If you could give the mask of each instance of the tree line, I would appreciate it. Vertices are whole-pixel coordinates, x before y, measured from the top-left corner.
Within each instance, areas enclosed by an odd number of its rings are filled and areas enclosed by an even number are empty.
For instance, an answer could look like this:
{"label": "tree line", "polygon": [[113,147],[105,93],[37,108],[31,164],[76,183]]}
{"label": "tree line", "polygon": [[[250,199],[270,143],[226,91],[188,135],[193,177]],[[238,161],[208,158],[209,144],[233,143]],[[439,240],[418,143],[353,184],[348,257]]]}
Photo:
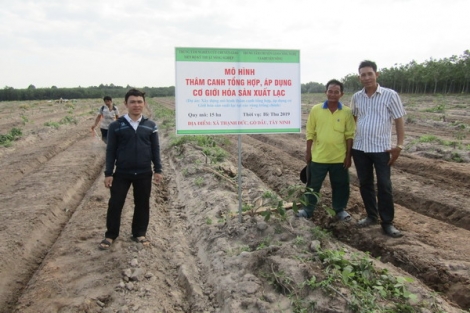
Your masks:
{"label": "tree line", "polygon": [[[378,69],[379,74],[378,83],[382,86],[391,88],[400,93],[427,94],[470,93],[470,50],[465,50],[461,56],[454,55],[448,58],[439,59],[439,60],[431,58],[422,63],[419,63],[413,60],[407,64],[396,64],[390,68]],[[359,81],[357,72],[346,76],[341,80],[344,84],[346,91],[350,92],[360,90],[362,86]]]}
{"label": "tree line", "polygon": [[[55,86],[48,88],[37,88],[33,85],[28,86],[26,89],[16,89],[8,86],[0,90],[0,101],[13,101],[36,100],[69,99],[85,99],[102,98],[107,95],[111,96],[113,98],[123,98],[128,90],[133,87],[129,86],[124,87],[120,86],[116,86],[112,84],[108,85],[102,84],[98,86],[69,88],[59,88]],[[169,87],[145,87],[140,89],[146,92],[146,96],[151,97],[158,97],[175,96],[175,89],[174,85]]]}
{"label": "tree line", "polygon": [[[391,88],[400,93],[444,94],[455,93],[470,93],[470,50],[465,50],[461,56],[454,55],[450,57],[437,60],[432,58],[422,63],[412,61],[407,64],[396,64],[390,68],[379,69],[380,74],[378,80],[380,85]],[[7,86],[0,90],[0,101],[8,101],[66,99],[80,99],[101,98],[108,95],[114,98],[123,98],[125,94],[131,87],[116,86],[112,84],[106,85],[102,84],[98,86],[69,88],[59,88],[55,86],[48,88],[36,88],[33,84],[24,89],[16,89]],[[149,97],[158,97],[175,96],[175,86],[168,87],[146,87],[142,88]],[[346,92],[352,92],[362,89],[357,73],[351,73],[342,78]],[[321,93],[325,91],[325,85],[317,82],[301,83],[301,93]]]}

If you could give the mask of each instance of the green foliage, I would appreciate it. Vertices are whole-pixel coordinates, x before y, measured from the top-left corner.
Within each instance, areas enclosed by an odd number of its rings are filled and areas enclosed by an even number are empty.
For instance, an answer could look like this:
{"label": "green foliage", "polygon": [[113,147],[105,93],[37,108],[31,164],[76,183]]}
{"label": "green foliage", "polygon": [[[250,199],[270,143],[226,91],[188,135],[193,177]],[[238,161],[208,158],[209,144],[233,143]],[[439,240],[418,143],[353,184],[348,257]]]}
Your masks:
{"label": "green foliage", "polygon": [[[374,268],[373,263],[367,256],[360,256],[356,254],[346,255],[346,252],[341,250],[320,250],[318,255],[324,267],[325,279],[319,281],[313,276],[306,284],[312,288],[321,288],[329,292],[338,292],[337,288],[342,286],[347,288],[351,291],[351,295],[347,299],[348,305],[353,312],[414,312],[407,310],[413,309],[408,303],[409,300],[416,300],[416,296],[408,291],[406,287],[407,283],[412,282],[412,279],[403,277],[395,277],[389,274],[386,269],[378,269]],[[393,302],[393,311],[389,311],[390,307],[385,308],[380,304],[382,299]]]}
{"label": "green foliage", "polygon": [[44,126],[52,127],[56,129],[58,129],[60,126],[60,124],[56,122],[46,122],[45,121]]}
{"label": "green foliage", "polygon": [[[48,88],[35,88],[17,89],[7,86],[0,90],[0,101],[40,100],[63,99],[92,99],[103,98],[103,96],[108,95],[114,98],[124,98],[125,93],[132,87],[130,86],[117,86],[113,84],[107,85],[101,84],[98,86],[92,86],[84,88],[80,87],[68,88],[58,88],[55,86]],[[148,87],[138,88],[146,92],[146,98],[174,96],[175,94],[175,89],[174,85],[169,87]]]}
{"label": "green foliage", "polygon": [[13,128],[6,134],[0,134],[0,145],[7,147],[11,146],[13,141],[14,141],[21,137],[22,136],[22,132],[21,129],[17,128]]}
{"label": "green foliage", "polygon": [[324,229],[318,226],[314,226],[310,231],[312,233],[313,237],[319,240],[330,238],[332,237],[331,233]]}
{"label": "green foliage", "polygon": [[455,152],[451,154],[451,160],[455,162],[462,163],[463,161],[463,160],[459,153]]}
{"label": "green foliage", "polygon": [[52,127],[56,129],[57,129],[61,126],[59,125],[72,124],[77,124],[77,119],[74,117],[70,116],[66,116],[63,118],[58,122],[46,122],[45,121],[44,126]]}
{"label": "green foliage", "polygon": [[277,202],[273,200],[270,204],[273,210],[267,210],[260,213],[261,216],[263,216],[265,221],[269,221],[271,217],[271,215],[275,215],[282,220],[286,220],[286,211],[284,207],[284,203],[282,200],[278,200]]}
{"label": "green foliage", "polygon": [[215,163],[222,162],[225,158],[227,156],[227,152],[217,146],[212,146],[214,147],[204,147],[203,149],[203,153],[210,159],[211,163]]}
{"label": "green foliage", "polygon": [[467,128],[467,125],[465,123],[458,121],[454,121],[456,122],[452,122],[451,125],[457,129],[463,130]]}
{"label": "green foliage", "polygon": [[256,249],[257,251],[269,247],[272,239],[270,236],[265,237],[257,246]]}
{"label": "green foliage", "polygon": [[205,183],[205,181],[203,177],[198,177],[195,179],[195,183],[197,187],[200,187],[204,185]]}
{"label": "green foliage", "polygon": [[421,136],[418,140],[418,142],[424,143],[437,141],[439,139],[434,135],[425,135]]}
{"label": "green foliage", "polygon": [[325,85],[320,83],[314,82],[308,82],[310,83],[302,84],[301,85],[301,92],[302,94],[307,93],[324,93],[326,89]]}
{"label": "green foliage", "polygon": [[149,105],[153,108],[153,111],[156,117],[159,121],[159,128],[164,129],[169,129],[175,127],[175,111],[167,108],[162,105],[159,105],[157,101],[156,103],[153,98],[148,100]]}
{"label": "green foliage", "polygon": [[246,245],[242,245],[242,246],[237,247],[233,249],[229,249],[228,253],[227,253],[230,257],[238,255],[243,252],[249,252],[251,251],[250,247]]}
{"label": "green foliage", "polygon": [[[419,63],[413,60],[406,64],[396,64],[392,67],[379,69],[380,74],[378,81],[381,86],[392,88],[400,93],[427,94],[431,93],[436,95],[443,94],[456,93],[461,94],[470,92],[468,81],[470,65],[470,50],[466,50],[460,56],[454,55],[439,60],[431,58],[421,63]],[[359,83],[357,72],[345,76],[342,80],[346,91],[353,91],[360,90],[362,87]]]}
{"label": "green foliage", "polygon": [[206,223],[207,225],[211,225],[213,223],[211,218],[207,217],[206,219]]}
{"label": "green foliage", "polygon": [[305,238],[301,236],[297,236],[294,241],[294,245],[298,246],[302,246],[306,244],[306,242]]}
{"label": "green foliage", "polygon": [[300,207],[304,207],[308,205],[309,202],[307,196],[315,196],[318,203],[320,200],[320,194],[316,192],[311,188],[299,184],[295,184],[287,187],[282,193],[284,197],[285,197],[287,201],[292,201],[293,205],[293,210],[296,214]]}
{"label": "green foliage", "polygon": [[444,104],[440,104],[431,108],[425,109],[424,112],[442,113],[444,113],[446,109],[446,105]]}
{"label": "green foliage", "polygon": [[59,124],[77,124],[77,119],[74,117],[70,116],[66,116],[60,120]]}
{"label": "green foliage", "polygon": [[27,122],[29,122],[28,116],[27,118],[25,115],[21,115],[22,121],[24,126]]}
{"label": "green foliage", "polygon": [[[458,140],[464,140],[466,137],[466,133],[461,129],[465,129],[463,128],[459,128],[460,130],[454,134],[454,137]],[[461,124],[459,125],[464,125],[462,124]],[[463,126],[465,127],[465,125]]]}
{"label": "green foliage", "polygon": [[213,163],[217,163],[223,161],[227,155],[227,152],[218,146],[218,140],[215,136],[205,135],[187,135],[183,136],[179,136],[172,139],[169,146],[174,147],[181,148],[181,146],[188,143],[192,143],[203,148],[202,150],[205,156]]}

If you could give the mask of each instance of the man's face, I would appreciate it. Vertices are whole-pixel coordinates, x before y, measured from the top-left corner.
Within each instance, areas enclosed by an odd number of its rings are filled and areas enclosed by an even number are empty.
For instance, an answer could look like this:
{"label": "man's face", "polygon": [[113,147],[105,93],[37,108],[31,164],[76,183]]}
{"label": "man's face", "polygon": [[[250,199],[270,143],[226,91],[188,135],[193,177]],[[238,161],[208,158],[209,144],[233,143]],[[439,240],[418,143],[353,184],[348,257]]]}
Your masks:
{"label": "man's face", "polygon": [[343,94],[339,85],[330,84],[328,87],[328,88],[325,93],[326,93],[328,101],[331,102],[338,102],[343,95]]}
{"label": "man's face", "polygon": [[104,101],[107,106],[110,106],[112,102],[112,100],[106,100]]}
{"label": "man's face", "polygon": [[128,110],[129,114],[135,116],[139,116],[141,115],[144,108],[145,104],[143,97],[139,96],[130,96],[125,104]]}
{"label": "man's face", "polygon": [[372,67],[364,67],[359,70],[359,78],[362,85],[367,88],[370,87],[375,87],[377,84],[378,73],[374,71]]}

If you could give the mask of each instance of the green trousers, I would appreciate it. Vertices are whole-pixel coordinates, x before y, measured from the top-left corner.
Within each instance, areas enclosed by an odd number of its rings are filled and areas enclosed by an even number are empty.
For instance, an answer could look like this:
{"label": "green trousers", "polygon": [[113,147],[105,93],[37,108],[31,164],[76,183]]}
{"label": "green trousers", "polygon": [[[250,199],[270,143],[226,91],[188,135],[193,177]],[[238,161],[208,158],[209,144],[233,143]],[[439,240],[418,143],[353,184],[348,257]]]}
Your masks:
{"label": "green trousers", "polygon": [[[332,191],[332,205],[335,212],[338,213],[342,211],[346,208],[349,198],[350,190],[348,169],[345,169],[343,163],[327,164],[322,163],[310,162],[308,171],[309,175],[307,186],[312,189],[315,193],[319,193],[326,175],[329,174]],[[309,216],[312,216],[318,201],[316,195],[306,194],[308,204],[304,209]]]}

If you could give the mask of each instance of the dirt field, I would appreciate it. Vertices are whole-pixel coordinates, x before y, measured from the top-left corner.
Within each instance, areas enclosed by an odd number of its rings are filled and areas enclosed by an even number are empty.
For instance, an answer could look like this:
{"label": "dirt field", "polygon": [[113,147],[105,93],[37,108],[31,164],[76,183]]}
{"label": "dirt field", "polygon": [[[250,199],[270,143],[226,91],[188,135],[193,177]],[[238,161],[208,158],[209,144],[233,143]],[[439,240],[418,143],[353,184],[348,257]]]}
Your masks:
{"label": "dirt field", "polygon": [[[238,136],[211,136],[202,143],[174,136],[173,98],[149,99],[153,115],[160,126],[160,136],[165,179],[163,184],[153,186],[150,230],[151,247],[145,248],[129,239],[133,205],[130,191],[123,213],[122,235],[107,252],[98,250],[98,244],[103,237],[109,192],[103,185],[104,145],[90,130],[102,100],[81,100],[65,103],[35,101],[27,102],[0,102],[0,134],[6,134],[13,128],[21,129],[22,134],[10,144],[0,147],[0,312],[295,312],[462,312],[470,309],[470,96],[402,96],[407,112],[405,149],[392,170],[396,208],[395,224],[406,235],[396,240],[383,235],[379,226],[358,230],[354,225],[365,213],[359,193],[355,169],[351,167],[352,191],[348,209],[354,220],[349,223],[338,223],[322,208],[330,205],[329,182],[325,181],[321,202],[312,221],[295,218],[292,210],[273,212],[267,222],[258,212],[276,199],[288,201],[286,189],[296,187],[300,190],[299,171],[304,166],[305,134],[261,135],[242,135],[242,180],[243,218],[238,214],[237,145]],[[322,95],[302,98],[303,126],[311,105],[322,101]],[[370,289],[356,287],[364,283],[371,283]]]}

